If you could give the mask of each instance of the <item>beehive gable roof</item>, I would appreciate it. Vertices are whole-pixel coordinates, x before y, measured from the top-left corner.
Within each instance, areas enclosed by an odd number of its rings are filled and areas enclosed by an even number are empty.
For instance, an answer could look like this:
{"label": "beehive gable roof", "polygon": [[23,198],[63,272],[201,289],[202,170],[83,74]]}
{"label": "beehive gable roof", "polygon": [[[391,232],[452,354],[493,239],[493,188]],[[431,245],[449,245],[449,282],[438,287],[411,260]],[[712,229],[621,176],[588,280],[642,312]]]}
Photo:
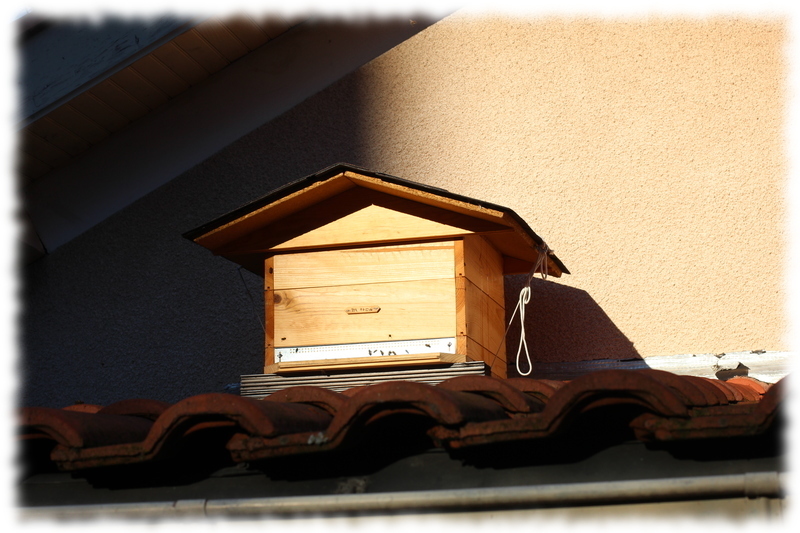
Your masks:
{"label": "beehive gable roof", "polygon": [[[510,209],[407,180],[340,163],[280,188],[259,199],[185,234],[187,238],[259,274],[263,258],[274,254],[327,248],[450,238],[471,234],[482,234],[504,255],[507,273],[528,271],[536,261],[540,250],[545,249],[544,241],[517,215]],[[547,263],[549,275],[559,276],[569,271],[551,251]]]}

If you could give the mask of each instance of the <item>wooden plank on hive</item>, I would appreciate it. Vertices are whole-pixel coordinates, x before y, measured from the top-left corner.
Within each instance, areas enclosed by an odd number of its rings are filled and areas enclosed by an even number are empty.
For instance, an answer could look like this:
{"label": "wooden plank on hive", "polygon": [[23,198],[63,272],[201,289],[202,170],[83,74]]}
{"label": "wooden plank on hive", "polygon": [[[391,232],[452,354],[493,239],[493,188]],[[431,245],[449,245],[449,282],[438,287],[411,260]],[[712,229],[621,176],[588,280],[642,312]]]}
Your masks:
{"label": "wooden plank on hive", "polygon": [[276,251],[364,243],[374,243],[398,241],[413,239],[425,239],[458,236],[468,234],[470,230],[457,227],[418,217],[412,214],[394,210],[373,204],[344,217],[318,227],[309,232],[272,247]]}
{"label": "wooden plank on hive", "polygon": [[[499,269],[502,263],[502,258],[481,236],[470,236],[455,242],[454,254],[455,260],[456,312],[456,353],[467,354],[471,359],[484,361],[491,367],[492,375],[505,377],[507,373],[505,359],[505,322],[504,299],[496,301],[480,288],[479,283],[497,297],[502,293],[503,281],[501,273],[496,275],[491,272]],[[467,277],[468,272],[477,283]]]}
{"label": "wooden plank on hive", "polygon": [[[403,282],[282,290],[276,290],[274,294],[275,320],[275,330],[279,337],[275,339],[276,347],[355,343],[449,337],[454,336],[455,323],[453,310],[455,305],[455,292],[452,278]],[[357,307],[379,307],[379,312],[348,314],[347,310]]]}
{"label": "wooden plank on hive", "polygon": [[274,336],[275,338],[274,276],[274,264],[273,257],[268,257],[264,263],[264,293],[265,315],[265,365],[269,365],[275,363],[274,351],[275,347]]}
{"label": "wooden plank on hive", "polygon": [[471,338],[466,339],[468,357],[472,360],[482,360],[490,369],[490,375],[494,377],[503,378],[507,378],[507,363],[504,357],[505,353],[505,343],[501,348],[498,354],[493,353],[495,348],[489,350],[482,346]]}
{"label": "wooden plank on hive", "polygon": [[456,353],[467,354],[466,319],[466,290],[464,289],[465,271],[464,265],[465,261],[464,257],[465,249],[463,239],[455,240],[454,247],[454,269],[455,275],[454,279],[455,297],[456,340]]}
{"label": "wooden plank on hive", "polygon": [[[527,234],[514,232],[510,232],[506,234],[500,233],[488,234],[485,237],[503,256],[507,257],[504,266],[504,274],[523,274],[528,272],[536,262],[538,258],[538,246]],[[548,275],[559,277],[563,274],[558,267],[552,260],[548,258]],[[522,245],[520,240],[524,234],[526,239]]]}
{"label": "wooden plank on hive", "polygon": [[334,250],[280,255],[274,256],[274,289],[280,289],[409,281],[424,279],[453,278],[453,266],[452,262],[454,245],[452,241],[427,243]]}
{"label": "wooden plank on hive", "polygon": [[515,275],[528,274],[535,264],[536,263],[507,256],[503,256],[503,273],[506,275]]}
{"label": "wooden plank on hive", "polygon": [[347,171],[343,174],[355,183],[367,188],[382,192],[390,192],[395,196],[471,216],[498,223],[504,223],[504,214],[500,211],[428,192],[364,175]]}
{"label": "wooden plank on hive", "polygon": [[502,307],[504,303],[504,293],[503,260],[501,254],[481,235],[468,235],[463,238],[464,254],[464,276],[472,282],[478,289],[482,291]]}
{"label": "wooden plank on hive", "polygon": [[284,252],[314,248],[362,244],[382,244],[388,241],[393,242],[458,236],[478,232],[509,231],[505,227],[479,219],[371,190],[358,188],[346,190],[338,195],[323,200],[299,211],[290,212],[270,225],[257,227],[251,232],[218,248],[216,252],[221,255],[238,255],[250,253]]}
{"label": "wooden plank on hive", "polygon": [[[493,354],[503,341],[505,330],[505,312],[503,307],[492,299],[464,277],[459,277],[455,279],[456,285],[457,315],[459,320],[456,347],[457,352],[466,347],[467,351],[462,353],[473,355],[469,350],[467,339],[471,339],[488,351]],[[463,302],[463,311],[457,302]],[[478,360],[476,356],[472,358]]]}
{"label": "wooden plank on hive", "polygon": [[283,362],[265,366],[264,374],[275,374],[344,369],[365,369],[392,366],[412,366],[438,364],[448,364],[468,362],[469,360],[465,355],[444,353],[431,353],[429,354],[420,354],[396,356],[382,356],[359,358],[351,358],[331,359],[297,362]]}
{"label": "wooden plank on hive", "polygon": [[[254,210],[211,231],[194,240],[199,244],[213,250],[227,246],[241,238],[252,234],[258,230],[297,211],[301,211],[330,197],[335,196],[353,187],[353,183],[341,176],[337,176],[322,182],[315,183],[299,191],[288,195],[258,209]],[[234,245],[243,247],[252,246],[259,246],[261,234],[257,232],[247,243]],[[226,252],[216,251],[221,254]]]}

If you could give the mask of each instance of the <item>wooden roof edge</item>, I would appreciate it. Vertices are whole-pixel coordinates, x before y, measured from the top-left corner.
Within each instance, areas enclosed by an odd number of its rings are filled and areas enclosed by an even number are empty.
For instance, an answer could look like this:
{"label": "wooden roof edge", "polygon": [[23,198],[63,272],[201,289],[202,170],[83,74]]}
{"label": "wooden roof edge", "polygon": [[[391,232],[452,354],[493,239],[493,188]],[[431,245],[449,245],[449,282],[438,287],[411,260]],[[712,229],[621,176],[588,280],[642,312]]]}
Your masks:
{"label": "wooden roof edge", "polygon": [[521,217],[511,209],[507,209],[505,213],[510,219],[509,221],[511,226],[518,234],[526,236],[530,238],[534,241],[537,251],[542,248],[546,249],[547,256],[562,274],[572,274],[559,258],[555,254],[541,237],[533,231]]}
{"label": "wooden roof edge", "polygon": [[[339,162],[310,175],[284,185],[255,200],[213,220],[183,234],[184,238],[194,241],[232,222],[283,198],[298,192],[315,183],[321,182],[347,172],[352,172],[421,192],[431,194],[480,208],[497,211],[508,217],[526,234],[539,246],[547,246],[542,238],[538,236],[522,218],[510,208],[454,193],[442,188],[432,186],[374,171],[348,163]],[[564,264],[548,249],[548,256],[563,273],[570,273]]]}

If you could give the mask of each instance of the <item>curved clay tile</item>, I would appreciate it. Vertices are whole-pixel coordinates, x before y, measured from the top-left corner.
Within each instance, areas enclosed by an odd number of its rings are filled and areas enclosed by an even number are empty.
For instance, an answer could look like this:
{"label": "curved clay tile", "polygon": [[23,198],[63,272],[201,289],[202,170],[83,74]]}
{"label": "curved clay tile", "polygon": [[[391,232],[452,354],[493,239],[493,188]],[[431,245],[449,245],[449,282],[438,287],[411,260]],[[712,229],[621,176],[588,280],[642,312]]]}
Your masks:
{"label": "curved clay tile", "polygon": [[727,398],[723,392],[711,383],[709,379],[694,376],[682,375],[680,377],[692,383],[698,387],[704,395],[705,399],[705,405],[695,405],[699,407],[718,405],[724,405],[728,403]]}
{"label": "curved clay tile", "polygon": [[747,385],[738,383],[726,384],[731,388],[737,390],[743,397],[745,401],[752,402],[760,401],[761,395]]}
{"label": "curved clay tile", "polygon": [[76,449],[122,443],[136,442],[146,437],[153,423],[142,418],[69,411],[61,409],[29,407],[21,410],[20,425],[30,427],[51,437],[59,444],[70,449]]}
{"label": "curved clay tile", "polygon": [[767,390],[767,386],[759,381],[752,378],[746,377],[735,377],[728,380],[727,379],[727,383],[748,388],[760,395],[766,394]]}
{"label": "curved clay tile", "polygon": [[324,431],[301,433],[276,439],[238,435],[234,435],[227,446],[235,461],[249,461],[288,454],[326,451],[337,447],[345,441],[353,428],[366,425],[380,418],[386,418],[396,414],[414,413],[426,417],[438,427],[456,427],[466,424],[495,419],[508,419],[507,413],[498,402],[473,393],[453,391],[417,382],[394,381],[359,387],[337,412],[328,428]]}
{"label": "curved clay tile", "polygon": [[[144,400],[129,400],[111,405],[96,414],[51,408],[24,408],[19,421],[24,437],[49,438],[57,443],[48,456],[64,470],[149,461],[173,453],[188,434],[216,436],[228,439],[226,446],[235,462],[336,449],[354,429],[383,416],[388,422],[393,414],[413,412],[425,417],[434,425],[428,432],[439,446],[453,448],[550,437],[565,424],[580,423],[572,414],[602,405],[623,405],[633,401],[649,410],[630,423],[641,440],[672,440],[753,435],[771,427],[784,394],[782,381],[768,389],[761,401],[728,404],[724,391],[735,397],[734,387],[745,399],[759,395],[739,380],[719,386],[706,379],[660,373],[656,371],[610,370],[588,374],[559,387],[541,412],[515,412],[509,408],[518,405],[525,388],[543,389],[540,380],[455,379],[438,387],[414,382],[389,382],[358,388],[351,397],[314,387],[299,387],[279,392],[266,401],[219,393],[192,396],[163,410],[154,423],[144,418],[161,410],[165,404]],[[723,404],[698,410],[695,401],[706,407],[708,398]]]}
{"label": "curved clay tile", "polygon": [[393,381],[373,385],[363,388],[348,400],[346,405],[339,410],[325,433],[330,438],[352,426],[365,417],[373,417],[376,410],[390,412],[394,410],[414,411],[429,417],[439,424],[450,426],[460,425],[470,421],[480,421],[507,418],[505,410],[496,402],[475,394],[452,391],[416,382]]}
{"label": "curved clay tile", "polygon": [[687,406],[681,398],[671,389],[652,377],[634,370],[605,370],[584,375],[566,384],[553,395],[542,414],[555,419],[562,418],[570,411],[576,409],[584,409],[596,400],[602,400],[606,406],[611,398],[618,398],[620,403],[627,402],[634,398],[655,412],[663,415],[683,417],[688,416]]}
{"label": "curved clay tile", "polygon": [[736,395],[730,388],[725,386],[723,382],[717,379],[712,379],[704,378],[702,379],[707,379],[707,382],[714,386],[723,393],[725,397],[726,403],[736,402]]}
{"label": "curved clay tile", "polygon": [[[329,414],[318,408],[309,405],[262,401],[221,393],[210,393],[190,397],[175,404],[162,413],[152,426],[144,439],[122,445],[84,447],[69,451],[55,449],[52,456],[62,468],[70,470],[115,464],[137,463],[151,460],[192,432],[202,429],[218,428],[221,424],[230,427],[234,425],[251,434],[271,436],[309,431],[317,431],[326,427],[331,418]],[[141,418],[116,416],[122,418],[150,423]],[[112,416],[96,414],[92,417]]]}
{"label": "curved clay tile", "polygon": [[547,379],[538,379],[535,381],[539,381],[539,382],[550,386],[557,390],[564,386],[566,384],[570,382],[568,381],[563,381]]}
{"label": "curved clay tile", "polygon": [[62,408],[63,410],[70,411],[78,412],[95,413],[101,410],[103,407],[102,405],[79,403],[77,403],[72,405]]}
{"label": "curved clay tile", "polygon": [[686,380],[684,377],[666,371],[654,369],[641,369],[637,371],[653,378],[679,394],[688,406],[703,406],[708,405],[706,396],[699,387],[690,380]]}
{"label": "curved clay tile", "polygon": [[348,401],[348,397],[344,394],[332,391],[321,387],[311,386],[295,386],[283,389],[264,398],[263,401],[283,402],[309,404],[322,409],[333,415]]}
{"label": "curved clay tile", "polygon": [[725,388],[732,396],[731,402],[740,402],[748,399],[742,392],[739,388],[724,381],[720,380],[716,384]]}
{"label": "curved clay tile", "polygon": [[[519,377],[506,379],[508,384],[525,393],[545,402],[554,394],[557,389],[563,386],[564,382],[555,382],[552,380],[544,380]],[[554,387],[552,383],[559,383],[558,387]]]}
{"label": "curved clay tile", "polygon": [[755,408],[754,413],[766,420],[771,421],[777,413],[784,396],[785,378],[770,386]]}
{"label": "curved clay tile", "polygon": [[678,420],[667,417],[648,416],[637,419],[635,429],[639,438],[643,440],[672,440],[731,437],[757,435],[764,432],[773,424],[782,398],[782,381],[772,386],[768,392],[759,402],[744,402],[728,407],[714,407],[692,417],[688,420]]}
{"label": "curved clay tile", "polygon": [[158,433],[166,434],[179,428],[184,431],[186,425],[203,422],[209,419],[226,419],[234,422],[248,433],[265,436],[307,431],[315,431],[326,427],[331,419],[330,415],[321,409],[305,404],[270,402],[221,393],[209,393],[190,397],[175,404],[162,414],[156,422],[146,442],[155,442],[163,437]]}
{"label": "curved clay tile", "polygon": [[544,402],[525,394],[507,381],[487,376],[460,376],[440,382],[437,387],[453,391],[476,393],[492,399],[497,402],[508,412],[518,413],[539,412],[544,408]]}
{"label": "curved clay tile", "polygon": [[345,390],[340,393],[349,398],[353,396],[362,390],[372,385],[360,385],[362,386],[357,386],[349,388]]}
{"label": "curved clay tile", "polygon": [[171,406],[171,404],[155,400],[143,399],[129,399],[116,402],[105,407],[98,411],[100,414],[109,414],[135,416],[146,418],[154,421],[156,419]]}
{"label": "curved clay tile", "polygon": [[575,419],[572,415],[592,407],[629,404],[633,402],[663,416],[678,418],[685,421],[689,416],[689,410],[679,395],[665,385],[647,375],[634,370],[605,370],[584,375],[564,385],[551,398],[542,412],[518,416],[507,420],[492,420],[480,423],[471,423],[458,428],[434,427],[429,434],[442,446],[448,448],[459,448],[508,441],[547,438]]}

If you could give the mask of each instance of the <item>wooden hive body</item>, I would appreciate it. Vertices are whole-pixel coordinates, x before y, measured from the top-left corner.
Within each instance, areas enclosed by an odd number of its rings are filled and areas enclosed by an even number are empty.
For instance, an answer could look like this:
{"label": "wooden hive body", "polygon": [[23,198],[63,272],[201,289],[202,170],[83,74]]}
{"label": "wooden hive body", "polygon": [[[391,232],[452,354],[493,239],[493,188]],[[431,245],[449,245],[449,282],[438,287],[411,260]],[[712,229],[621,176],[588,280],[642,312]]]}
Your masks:
{"label": "wooden hive body", "polygon": [[[264,276],[265,304],[265,373],[274,373],[441,364],[470,361],[484,361],[494,376],[506,378],[504,286],[504,274],[529,272],[546,246],[512,211],[348,165],[338,165],[291,185],[185,235],[194,241]],[[568,270],[548,251],[546,264],[549,274],[559,276]]]}

